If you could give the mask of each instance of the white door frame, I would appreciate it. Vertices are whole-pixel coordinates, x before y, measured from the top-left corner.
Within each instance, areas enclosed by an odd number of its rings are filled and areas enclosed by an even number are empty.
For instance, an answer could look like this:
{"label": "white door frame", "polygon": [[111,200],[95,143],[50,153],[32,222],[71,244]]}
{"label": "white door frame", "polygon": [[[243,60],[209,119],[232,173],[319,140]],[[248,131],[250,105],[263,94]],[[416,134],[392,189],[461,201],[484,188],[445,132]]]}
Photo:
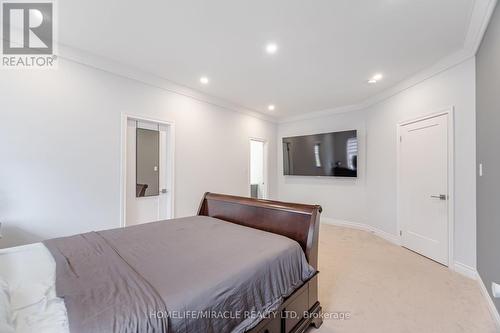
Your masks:
{"label": "white door frame", "polygon": [[127,134],[128,120],[141,121],[154,123],[167,126],[169,127],[168,136],[167,138],[169,145],[167,160],[169,164],[167,177],[171,183],[169,187],[170,197],[170,207],[171,209],[170,214],[173,219],[175,217],[174,208],[175,207],[174,202],[175,194],[174,190],[175,180],[174,176],[175,160],[174,162],[175,152],[175,125],[173,121],[169,121],[151,118],[143,116],[131,114],[121,113],[121,151],[120,186],[120,227],[126,227],[127,190]]}
{"label": "white door frame", "polygon": [[402,240],[401,227],[402,225],[400,213],[400,161],[400,155],[401,143],[400,139],[401,133],[401,127],[412,123],[444,115],[448,115],[448,189],[447,193],[448,197],[447,203],[448,207],[448,268],[455,271],[454,256],[454,202],[455,198],[454,191],[454,106],[449,107],[430,114],[409,120],[400,122],[397,125],[397,224],[400,244],[403,244]]}
{"label": "white door frame", "polygon": [[265,197],[262,199],[268,199],[269,197],[268,171],[268,143],[266,139],[259,138],[255,137],[248,137],[248,164],[247,187],[247,194],[249,198],[251,195],[250,183],[251,181],[251,141],[257,141],[263,143],[264,156],[263,157],[263,169]]}

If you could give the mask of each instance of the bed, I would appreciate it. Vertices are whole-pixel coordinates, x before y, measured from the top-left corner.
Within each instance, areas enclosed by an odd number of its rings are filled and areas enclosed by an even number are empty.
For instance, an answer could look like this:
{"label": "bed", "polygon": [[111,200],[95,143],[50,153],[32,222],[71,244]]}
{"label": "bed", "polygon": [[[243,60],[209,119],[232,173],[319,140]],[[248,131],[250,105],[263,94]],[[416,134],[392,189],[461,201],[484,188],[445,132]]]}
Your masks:
{"label": "bed", "polygon": [[[15,287],[13,310],[17,326],[29,331],[51,327],[53,332],[98,332],[127,331],[179,333],[186,332],[231,332],[276,333],[302,332],[311,324],[321,326],[321,310],[317,295],[317,256],[319,220],[321,207],[206,193],[201,202],[197,216],[157,222],[124,228],[83,234],[50,240],[30,246],[4,250],[0,254],[0,274],[15,284],[19,280],[7,263],[15,257],[35,258],[44,275]],[[42,284],[43,301],[35,299],[25,300],[17,296],[35,289],[32,285]],[[50,311],[41,316],[40,304]]]}

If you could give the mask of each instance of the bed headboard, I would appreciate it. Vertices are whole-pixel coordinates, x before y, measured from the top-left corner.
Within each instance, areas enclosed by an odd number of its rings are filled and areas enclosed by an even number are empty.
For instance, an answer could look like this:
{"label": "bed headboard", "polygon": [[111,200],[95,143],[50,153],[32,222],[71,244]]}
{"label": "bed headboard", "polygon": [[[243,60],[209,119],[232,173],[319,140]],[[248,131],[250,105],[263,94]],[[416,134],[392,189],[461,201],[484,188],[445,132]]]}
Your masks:
{"label": "bed headboard", "polygon": [[318,239],[320,214],[322,210],[321,206],[317,205],[308,205],[256,199],[211,193],[206,192],[202,200],[198,211],[198,215],[208,216],[246,226],[282,235],[297,241],[302,248],[310,265],[317,269],[318,253]]}

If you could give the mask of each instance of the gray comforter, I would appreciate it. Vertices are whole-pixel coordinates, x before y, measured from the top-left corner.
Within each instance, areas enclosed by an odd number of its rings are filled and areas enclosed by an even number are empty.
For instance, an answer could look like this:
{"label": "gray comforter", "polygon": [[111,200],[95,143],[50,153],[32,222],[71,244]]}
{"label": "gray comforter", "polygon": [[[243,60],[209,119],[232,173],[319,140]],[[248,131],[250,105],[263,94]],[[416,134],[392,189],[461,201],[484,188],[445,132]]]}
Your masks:
{"label": "gray comforter", "polygon": [[71,332],[168,332],[172,333],[193,332],[243,332],[253,327],[269,312],[279,307],[283,298],[291,293],[314,273],[298,243],[285,237],[204,216],[195,216],[50,240],[45,243],[55,258],[57,267],[56,288],[58,295],[65,299]]}

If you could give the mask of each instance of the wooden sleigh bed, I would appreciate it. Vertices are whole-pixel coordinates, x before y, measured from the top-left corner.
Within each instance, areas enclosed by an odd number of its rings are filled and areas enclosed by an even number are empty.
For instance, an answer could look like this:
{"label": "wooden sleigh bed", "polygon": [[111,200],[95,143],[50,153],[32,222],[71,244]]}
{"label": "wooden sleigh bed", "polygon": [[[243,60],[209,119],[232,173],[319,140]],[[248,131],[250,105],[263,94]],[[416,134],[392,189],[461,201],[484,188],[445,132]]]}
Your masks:
{"label": "wooden sleigh bed", "polygon": [[[294,333],[303,332],[311,325],[318,327],[322,324],[321,309],[318,299],[318,236],[321,207],[217,194],[205,193],[196,216],[156,222],[53,239],[23,247],[6,249],[0,259],[0,278],[9,276],[13,285],[24,279],[19,295],[24,295],[42,282],[49,289],[40,291],[39,296],[31,295],[19,308],[18,321],[30,326],[30,331],[39,331],[38,326],[50,323],[55,327],[50,331],[63,333],[98,332],[208,332]],[[179,312],[183,310],[211,312],[255,310],[261,315],[238,318],[176,318],[159,316],[165,312]],[[58,305],[57,311],[40,311],[38,304],[41,298]],[[41,267],[45,273],[41,275],[34,270]],[[19,270],[9,271],[15,262]]]}
{"label": "wooden sleigh bed", "polygon": [[322,325],[321,308],[318,298],[318,244],[320,215],[322,208],[318,205],[307,205],[264,200],[210,193],[206,193],[202,199],[197,215],[208,216],[249,227],[281,235],[295,240],[302,248],[308,262],[317,272],[312,277],[285,299],[278,310],[263,320],[248,332],[255,333],[294,333],[303,332],[312,324],[316,329]]}

